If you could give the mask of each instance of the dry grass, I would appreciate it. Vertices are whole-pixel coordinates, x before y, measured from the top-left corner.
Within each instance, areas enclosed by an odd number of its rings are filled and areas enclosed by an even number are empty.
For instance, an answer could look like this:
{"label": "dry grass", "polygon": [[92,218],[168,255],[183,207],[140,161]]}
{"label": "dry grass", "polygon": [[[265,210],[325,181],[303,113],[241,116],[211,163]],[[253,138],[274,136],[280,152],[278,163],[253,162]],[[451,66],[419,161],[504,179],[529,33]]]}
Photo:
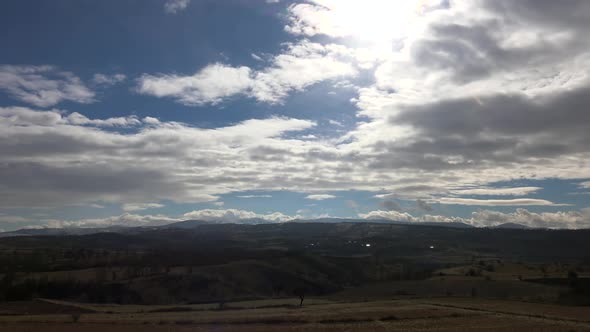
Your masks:
{"label": "dry grass", "polygon": [[[70,315],[0,316],[0,331],[105,331],[113,332],[156,331],[343,331],[390,331],[394,330],[415,331],[470,331],[474,329],[481,331],[520,331],[524,330],[545,331],[590,331],[590,308],[577,308],[519,302],[472,299],[443,298],[435,300],[408,300],[318,304],[301,308],[270,307],[255,309],[242,309],[238,310],[141,313],[83,313],[78,323],[73,323]],[[257,307],[266,306],[268,302],[250,302],[248,306]]]}

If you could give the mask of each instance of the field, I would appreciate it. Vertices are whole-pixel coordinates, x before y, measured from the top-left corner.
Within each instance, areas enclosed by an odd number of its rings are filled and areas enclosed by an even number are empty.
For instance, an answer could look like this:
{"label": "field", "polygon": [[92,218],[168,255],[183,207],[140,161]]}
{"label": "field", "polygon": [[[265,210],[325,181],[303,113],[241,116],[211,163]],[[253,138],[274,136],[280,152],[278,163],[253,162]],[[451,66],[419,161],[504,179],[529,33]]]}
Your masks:
{"label": "field", "polygon": [[0,331],[316,331],[427,331],[590,331],[590,231],[567,231],[452,228],[387,224],[325,223],[289,223],[274,225],[249,225],[186,223],[179,228],[134,229],[79,235],[37,235],[0,238]]}
{"label": "field", "polygon": [[107,312],[104,305],[82,304],[80,309],[77,304],[39,300],[30,303],[30,308],[37,307],[35,314],[23,315],[0,315],[0,331],[110,331],[114,332],[149,331],[277,331],[394,331],[521,331],[527,329],[537,331],[590,331],[590,308],[584,307],[571,308],[545,304],[465,298],[437,298],[360,302],[332,302],[316,299],[300,308],[296,304],[298,299],[228,303],[229,309],[220,310],[203,307],[171,307],[161,306],[148,311],[148,307],[136,306],[111,306]]}

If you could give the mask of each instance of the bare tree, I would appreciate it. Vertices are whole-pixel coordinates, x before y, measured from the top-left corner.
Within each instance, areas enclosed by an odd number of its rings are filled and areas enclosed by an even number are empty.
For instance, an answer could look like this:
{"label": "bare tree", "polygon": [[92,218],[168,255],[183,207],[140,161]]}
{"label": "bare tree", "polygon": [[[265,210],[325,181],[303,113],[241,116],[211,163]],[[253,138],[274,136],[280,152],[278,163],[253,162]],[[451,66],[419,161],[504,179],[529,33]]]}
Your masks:
{"label": "bare tree", "polygon": [[295,289],[294,294],[299,297],[300,301],[300,307],[304,306],[303,305],[304,300],[305,296],[305,288],[302,287]]}

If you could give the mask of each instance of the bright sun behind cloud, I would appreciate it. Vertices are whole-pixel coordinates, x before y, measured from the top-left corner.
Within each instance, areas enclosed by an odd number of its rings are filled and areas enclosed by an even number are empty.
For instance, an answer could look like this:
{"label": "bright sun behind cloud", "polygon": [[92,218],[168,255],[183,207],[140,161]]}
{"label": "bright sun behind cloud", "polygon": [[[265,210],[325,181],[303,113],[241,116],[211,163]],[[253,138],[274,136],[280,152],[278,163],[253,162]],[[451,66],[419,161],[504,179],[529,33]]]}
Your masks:
{"label": "bright sun behind cloud", "polygon": [[291,32],[311,36],[318,34],[324,34],[331,37],[344,38],[353,44],[361,44],[375,50],[382,51],[390,50],[401,40],[417,28],[417,22],[426,13],[435,9],[443,7],[446,1],[437,0],[389,1],[376,0],[360,1],[315,0],[310,4],[298,4],[291,7],[291,11],[295,14],[294,24],[288,28]]}

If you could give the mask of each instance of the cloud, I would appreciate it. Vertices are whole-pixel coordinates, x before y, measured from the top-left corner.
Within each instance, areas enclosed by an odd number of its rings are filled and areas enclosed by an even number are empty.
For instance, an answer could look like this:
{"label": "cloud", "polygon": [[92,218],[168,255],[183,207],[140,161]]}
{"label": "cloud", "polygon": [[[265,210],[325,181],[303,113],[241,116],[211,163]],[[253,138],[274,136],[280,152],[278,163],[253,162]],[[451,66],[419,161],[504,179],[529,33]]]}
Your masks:
{"label": "cloud", "polygon": [[517,187],[513,188],[484,188],[466,189],[452,190],[451,193],[459,195],[480,195],[484,196],[486,195],[497,196],[525,196],[531,193],[534,193],[544,188],[540,187]]}
{"label": "cloud", "polygon": [[103,218],[93,218],[73,220],[45,219],[38,220],[35,224],[30,224],[31,220],[26,218],[9,216],[5,218],[0,219],[0,222],[22,223],[24,228],[65,228],[70,227],[93,228],[116,226],[134,227],[159,226],[187,220],[198,220],[219,223],[256,223],[260,222],[267,223],[280,223],[303,218],[299,215],[291,216],[278,212],[259,214],[251,211],[234,209],[203,209],[188,212],[180,216],[174,217],[160,214],[154,215],[142,215],[129,213]]}
{"label": "cloud", "polygon": [[245,220],[254,219],[261,219],[267,222],[287,222],[301,217],[299,216],[289,216],[279,212],[264,214],[255,213],[251,211],[232,209],[221,210],[207,209],[202,210],[197,210],[183,214],[183,217],[190,219],[224,223],[238,223]]}
{"label": "cloud", "polygon": [[[511,213],[504,213],[496,211],[484,210],[473,212],[469,218],[451,217],[436,215],[427,215],[416,217],[406,212],[377,210],[359,214],[360,218],[369,220],[373,219],[398,221],[415,223],[426,222],[461,222],[477,227],[491,227],[510,222],[524,225],[535,228],[558,228],[577,229],[590,227],[590,209],[583,209],[579,211],[533,213],[525,209],[520,208]],[[177,217],[172,217],[164,215],[140,215],[127,213],[117,216],[103,218],[72,220],[42,219],[35,225],[26,226],[32,228],[95,227],[122,226],[132,227],[137,226],[158,226],[186,220],[200,220],[219,223],[245,223],[260,222],[277,223],[286,222],[304,218],[298,215],[290,216],[279,212],[260,214],[251,211],[232,209],[204,209],[189,212]],[[28,219],[20,217],[9,217],[9,222],[18,223],[29,223]],[[313,218],[321,218],[326,216],[321,215]]]}
{"label": "cloud", "polygon": [[392,198],[411,199],[430,198],[432,194],[441,193],[447,193],[448,190],[440,187],[429,185],[416,184],[414,185],[406,185],[398,186],[394,188],[392,193],[380,194],[373,195],[376,198],[385,199]]}
{"label": "cloud", "polygon": [[479,227],[491,227],[506,223],[516,223],[535,228],[562,228],[573,229],[586,228],[590,227],[590,212],[587,208],[579,211],[533,213],[525,209],[520,208],[512,213],[504,213],[496,211],[484,210],[473,212],[470,218],[452,217],[433,215],[427,215],[416,217],[409,214],[395,211],[373,211],[363,214],[359,214],[359,217],[366,219],[383,219],[397,221],[417,223],[424,222],[460,222]]}
{"label": "cloud", "polygon": [[97,73],[98,74],[94,74],[92,81],[96,84],[109,86],[114,85],[123,81],[126,79],[126,75],[122,74],[118,74],[108,75]]}
{"label": "cloud", "polygon": [[444,197],[435,201],[440,204],[451,205],[464,205],[487,206],[539,206],[543,205],[552,206],[562,206],[565,204],[557,204],[547,200],[541,199],[531,199],[527,198],[511,199],[487,199],[489,200],[481,199],[455,198],[450,197]]}
{"label": "cloud", "polygon": [[128,127],[141,125],[142,123],[136,116],[120,117],[104,119],[92,119],[92,120],[81,114],[76,112],[73,112],[67,116],[64,120],[73,125],[91,125],[95,126],[116,127]]}
{"label": "cloud", "polygon": [[95,93],[88,88],[78,77],[69,72],[61,71],[54,67],[50,66],[25,66],[3,65],[0,68],[0,90],[4,90],[11,97],[20,101],[40,107],[49,107],[57,104],[63,101],[71,101],[85,104],[94,102]]}
{"label": "cloud", "polygon": [[245,66],[235,67],[219,63],[210,64],[203,68],[193,75],[185,76],[174,74],[159,74],[155,75],[145,74],[139,78],[137,91],[142,94],[151,95],[157,97],[171,97],[184,105],[195,106],[207,104],[217,104],[229,97],[239,95],[250,97],[262,102],[273,103],[278,103],[293,91],[300,91],[309,86],[325,80],[354,76],[357,72],[354,66],[342,60],[342,50],[337,50],[314,43],[304,41],[297,44],[288,44],[284,52],[272,58],[270,66],[257,71]]}
{"label": "cloud", "polygon": [[41,111],[20,107],[0,108],[0,184],[0,207],[39,207],[101,202],[119,204],[168,200],[179,202],[213,202],[223,193],[269,188],[278,190],[284,186],[296,187],[298,180],[282,176],[294,172],[289,168],[297,162],[252,162],[251,151],[261,146],[270,146],[277,150],[306,151],[308,143],[281,137],[286,133],[306,130],[315,126],[313,121],[275,117],[248,120],[223,127],[209,129],[197,128],[175,122],[143,121],[133,117],[121,119],[91,119],[59,110]]}
{"label": "cloud", "polygon": [[327,194],[310,194],[312,195],[308,195],[304,198],[308,199],[313,200],[323,200],[336,198],[338,196]]}
{"label": "cloud", "polygon": [[102,119],[90,119],[80,113],[74,112],[66,115],[66,112],[59,110],[54,110],[42,112],[23,107],[0,107],[0,118],[8,125],[14,129],[22,127],[23,131],[27,127],[35,126],[50,127],[54,127],[62,125],[87,126],[108,127],[128,127],[141,125],[143,123],[135,116],[122,117]]}
{"label": "cloud", "polygon": [[[532,204],[557,205],[540,197],[503,200],[470,200],[459,195],[505,196],[509,198],[538,192],[531,187],[494,188],[494,183],[519,179],[568,179],[578,182],[590,178],[590,156],[588,124],[590,44],[585,37],[590,31],[589,21],[584,16],[589,6],[586,1],[570,1],[566,7],[545,0],[428,1],[425,7],[416,8],[415,3],[374,1],[369,5],[352,1],[341,4],[318,0],[287,5],[287,29],[294,39],[274,55],[260,53],[255,68],[214,62],[192,73],[149,73],[138,78],[138,92],[190,105],[213,105],[234,97],[250,98],[261,103],[279,104],[290,95],[325,81],[357,95],[350,100],[357,109],[355,124],[348,124],[340,136],[326,139],[312,121],[277,117],[244,121],[208,129],[150,117],[92,118],[62,110],[41,111],[24,108],[4,107],[0,125],[0,205],[60,205],[70,200],[121,204],[139,202],[216,202],[220,195],[239,192],[262,192],[282,190],[313,193],[355,189],[374,192],[378,198],[418,200],[431,204],[441,197],[455,204],[497,205]],[[70,82],[55,69],[35,68],[16,73],[20,78]]]}
{"label": "cloud", "polygon": [[181,103],[188,105],[216,104],[222,101],[226,97],[242,93],[246,93],[252,84],[251,70],[247,67],[233,67],[224,65],[219,63],[215,63],[207,66],[191,76],[165,75],[152,75],[144,74],[139,80],[138,92],[144,94],[152,95],[158,97],[174,97]]}
{"label": "cloud", "polygon": [[341,127],[345,126],[340,122],[335,120],[330,119],[329,121],[328,119],[328,123],[335,126]]}
{"label": "cloud", "polygon": [[122,206],[122,209],[127,212],[143,210],[148,209],[160,208],[165,206],[165,205],[157,203],[127,203]]}
{"label": "cloud", "polygon": [[167,0],[164,4],[164,8],[166,12],[171,14],[175,14],[186,9],[190,3],[191,0]]}
{"label": "cloud", "polygon": [[114,226],[136,227],[157,226],[164,225],[184,220],[163,215],[139,215],[135,214],[125,213],[121,215],[104,218],[94,218],[74,220],[44,219],[42,220],[36,225],[25,227],[28,228],[67,228],[71,227],[90,228],[98,228]]}
{"label": "cloud", "polygon": [[248,199],[253,198],[270,198],[273,196],[271,195],[239,195],[235,197]]}

